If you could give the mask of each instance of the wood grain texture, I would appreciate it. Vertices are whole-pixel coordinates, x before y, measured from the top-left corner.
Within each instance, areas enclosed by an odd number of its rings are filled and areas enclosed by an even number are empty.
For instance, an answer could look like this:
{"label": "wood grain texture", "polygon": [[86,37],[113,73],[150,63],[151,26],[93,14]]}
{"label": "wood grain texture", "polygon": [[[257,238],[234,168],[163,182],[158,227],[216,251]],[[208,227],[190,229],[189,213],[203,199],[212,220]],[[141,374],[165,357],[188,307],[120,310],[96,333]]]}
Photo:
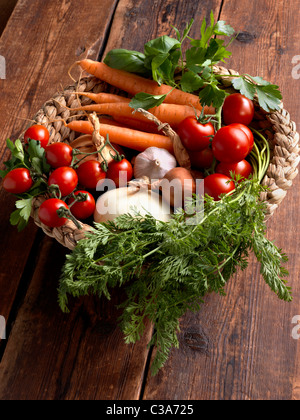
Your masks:
{"label": "wood grain texture", "polygon": [[[47,99],[52,97],[55,92],[71,82],[68,73],[68,69],[81,54],[91,54],[95,59],[98,55],[103,41],[116,3],[115,1],[105,0],[99,4],[88,0],[84,2],[74,1],[55,1],[48,3],[41,1],[19,1],[0,39],[0,54],[6,58],[6,80],[0,80],[0,103],[1,121],[0,134],[1,138],[0,147],[0,157],[1,169],[3,162],[9,158],[9,153],[6,147],[5,139],[9,137],[14,141],[29,123],[24,120],[32,117]],[[36,235],[36,229],[32,222],[21,235],[9,223],[9,217],[14,209],[14,200],[0,187],[0,201],[6,205],[0,206],[0,226],[2,234],[0,260],[1,267],[0,282],[0,295],[3,299],[1,306],[1,314],[7,319],[27,260]],[[74,27],[80,27],[82,36],[74,35]],[[89,11],[92,6],[95,14],[91,16]],[[98,19],[102,22],[101,26]]]}
{"label": "wood grain texture", "polygon": [[[64,248],[49,238],[39,237],[44,239],[42,244],[35,240],[36,230],[32,223],[21,235],[9,225],[9,215],[13,210],[13,199],[1,190],[1,202],[6,201],[6,206],[1,206],[1,221],[5,237],[2,243],[0,288],[1,304],[0,313],[10,320],[8,339],[1,362],[0,373],[1,381],[0,399],[137,399],[142,385],[144,370],[148,352],[147,343],[150,338],[145,335],[145,340],[133,346],[127,346],[117,325],[118,312],[115,307],[120,298],[118,291],[113,293],[111,302],[89,300],[75,304],[71,316],[62,315],[57,303],[57,288],[60,272],[66,253]],[[5,56],[7,63],[7,80],[0,81],[2,94],[0,100],[0,107],[2,115],[1,138],[5,139],[10,134],[14,140],[27,123],[16,117],[31,118],[46,100],[53,96],[57,90],[71,82],[67,73],[70,66],[82,55],[96,59],[100,53],[117,1],[106,0],[101,2],[87,1],[54,1],[50,4],[40,1],[23,1],[18,3],[0,41],[0,52]],[[4,140],[0,143],[1,162],[8,157]],[[31,251],[31,261],[26,271],[26,264]],[[18,295],[18,306],[10,313],[16,301]],[[26,285],[20,285],[21,280]]]}
{"label": "wood grain texture", "polygon": [[[212,295],[208,297],[199,313],[186,315],[181,321],[180,350],[174,350],[166,366],[157,377],[148,379],[144,395],[144,399],[174,399],[245,400],[282,400],[299,399],[299,343],[291,337],[293,315],[300,313],[299,276],[299,209],[300,201],[298,193],[299,179],[297,178],[292,189],[288,193],[284,201],[268,223],[268,237],[285,250],[289,257],[287,267],[290,272],[289,283],[293,290],[294,299],[292,303],[280,302],[264,283],[260,275],[259,266],[252,255],[247,270],[234,276],[226,286],[226,298]],[[295,92],[299,92],[299,82],[291,77],[291,59],[296,54],[299,43],[299,31],[290,29],[297,27],[297,17],[292,8],[287,8],[285,2],[265,1],[258,6],[256,2],[224,1],[220,19],[227,21],[241,34],[231,46],[232,56],[225,65],[241,73],[246,72],[253,75],[260,75],[274,83],[278,83],[283,94],[285,106],[290,112],[295,122],[300,122],[300,115]]]}
{"label": "wood grain texture", "polygon": [[217,17],[222,3],[218,0],[204,0],[200,2],[191,1],[167,0],[163,1],[159,0],[148,1],[142,0],[121,0],[119,3],[115,13],[112,27],[105,51],[103,57],[110,49],[119,48],[134,49],[139,51],[143,51],[145,43],[152,39],[162,35],[169,35],[174,37],[175,33],[171,26],[175,26],[182,33],[186,26],[193,17],[195,19],[195,23],[190,33],[193,36],[200,32],[200,26],[201,22],[204,17],[208,18],[212,9]]}
{"label": "wood grain texture", "polygon": [[[166,400],[247,400],[300,400],[300,342],[291,337],[293,315],[300,314],[299,251],[300,241],[298,233],[300,227],[298,187],[300,181],[297,177],[293,187],[268,224],[268,236],[289,254],[289,282],[293,289],[294,301],[290,304],[279,301],[263,282],[255,258],[251,256],[247,270],[234,276],[226,286],[227,296],[208,295],[201,309],[197,314],[188,313],[181,319],[180,348],[173,351],[165,367],[154,377],[149,373],[147,344],[152,334],[152,327],[148,324],[144,338],[135,345],[126,345],[117,324],[119,313],[116,305],[122,301],[124,290],[113,290],[111,302],[96,297],[70,301],[71,314],[61,314],[57,304],[57,284],[67,250],[35,228],[32,223],[21,235],[9,225],[8,219],[15,202],[0,190],[0,201],[6,205],[0,207],[1,248],[0,259],[0,313],[10,319],[7,343],[0,346],[0,399],[81,400],[119,400],[123,399]],[[26,118],[35,113],[46,100],[70,81],[67,70],[79,56],[102,57],[112,48],[142,49],[145,42],[160,35],[172,33],[170,23],[182,31],[192,17],[196,20],[190,35],[199,36],[201,20],[212,10],[240,33],[230,48],[233,53],[226,66],[239,71],[261,76],[280,85],[285,105],[299,126],[300,118],[297,103],[300,81],[292,78],[292,57],[298,54],[299,35],[297,18],[300,4],[298,0],[288,6],[282,1],[248,2],[240,1],[146,0],[61,1],[21,0],[17,5],[0,40],[0,53],[7,59],[7,80],[0,80],[1,139],[0,146],[1,163],[8,157],[3,139],[11,135],[14,140],[27,124],[15,116]]]}
{"label": "wood grain texture", "polygon": [[17,0],[9,0],[11,1],[5,0],[0,0],[0,37],[4,29],[17,2]]}
{"label": "wood grain texture", "polygon": [[137,399],[140,392],[147,355],[147,337],[135,345],[126,345],[117,324],[117,319],[121,313],[115,308],[122,300],[123,295],[117,290],[112,292],[112,298],[108,305],[106,300],[93,297],[70,302],[71,314],[63,314],[57,307],[57,282],[67,251],[56,242],[44,236],[39,250],[36,268],[23,304],[20,308],[0,365],[0,400],[18,399],[51,400]]}

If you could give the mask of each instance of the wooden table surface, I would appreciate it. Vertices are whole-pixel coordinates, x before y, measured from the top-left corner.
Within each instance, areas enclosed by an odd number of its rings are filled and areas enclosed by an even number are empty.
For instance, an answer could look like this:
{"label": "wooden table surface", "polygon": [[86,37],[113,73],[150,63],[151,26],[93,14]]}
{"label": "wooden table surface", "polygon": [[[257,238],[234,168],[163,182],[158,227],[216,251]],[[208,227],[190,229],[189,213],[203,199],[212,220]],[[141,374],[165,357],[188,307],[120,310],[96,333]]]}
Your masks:
{"label": "wooden table surface", "polygon": [[[0,189],[0,230],[1,234],[0,273],[0,315],[6,319],[6,338],[0,341],[0,399],[85,400],[285,400],[300,399],[300,342],[292,334],[294,317],[300,313],[299,251],[300,243],[300,197],[298,193],[300,178],[298,176],[287,196],[268,223],[268,236],[288,254],[289,283],[293,290],[293,303],[285,303],[278,300],[261,278],[258,264],[251,254],[248,269],[235,275],[227,285],[225,297],[209,295],[198,314],[187,314],[181,319],[180,348],[173,350],[165,367],[154,378],[149,371],[153,349],[146,349],[152,333],[151,324],[147,327],[144,337],[134,345],[126,345],[117,324],[118,312],[115,305],[121,301],[121,291],[115,291],[111,301],[89,297],[75,301],[70,314],[63,314],[58,307],[57,290],[59,275],[68,251],[31,223],[21,234],[9,224],[9,217],[14,208],[14,199]],[[300,61],[299,1],[268,0],[264,1],[232,0],[51,0],[28,0],[10,1],[0,0],[0,55],[6,59],[6,79],[0,80],[0,149],[1,165],[9,156],[5,144],[6,138],[16,139],[31,118],[47,99],[70,83],[68,69],[80,56],[101,60],[110,49],[120,47],[142,51],[145,42],[160,35],[173,33],[171,24],[182,30],[191,18],[195,19],[191,36],[200,34],[200,21],[213,10],[215,15],[231,24],[240,34],[231,46],[232,56],[225,65],[238,71],[261,76],[279,85],[284,99],[284,105],[294,121],[300,123],[299,93],[300,75],[297,65]]]}

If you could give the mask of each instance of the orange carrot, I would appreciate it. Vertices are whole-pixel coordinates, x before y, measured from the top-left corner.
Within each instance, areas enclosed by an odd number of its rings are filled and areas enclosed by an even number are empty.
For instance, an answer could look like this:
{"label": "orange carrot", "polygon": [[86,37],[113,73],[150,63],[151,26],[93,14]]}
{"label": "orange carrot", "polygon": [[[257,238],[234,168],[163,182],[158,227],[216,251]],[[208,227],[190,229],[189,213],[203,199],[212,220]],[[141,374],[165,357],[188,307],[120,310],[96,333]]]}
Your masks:
{"label": "orange carrot", "polygon": [[[73,111],[86,111],[95,112],[99,114],[103,114],[112,116],[116,119],[120,117],[130,118],[146,122],[150,122],[147,118],[137,111],[136,113],[127,103],[107,103],[103,104],[93,104],[80,107],[76,108],[72,108]],[[166,123],[170,124],[173,128],[177,128],[179,123],[187,117],[190,116],[195,116],[195,112],[193,108],[187,105],[167,104],[164,103],[159,106],[148,110],[150,112],[159,119],[162,123]],[[197,114],[200,115],[200,111],[197,111]]]}
{"label": "orange carrot", "polygon": [[87,97],[95,102],[95,103],[99,104],[104,103],[117,103],[121,102],[128,103],[132,100],[130,99],[119,95],[102,92],[98,93],[86,92],[75,92],[75,94],[76,94]]}
{"label": "orange carrot", "polygon": [[[129,118],[120,116],[118,116],[114,119],[118,121],[121,126],[122,123],[124,127],[125,126],[141,131],[143,131],[151,133],[158,133],[157,125],[155,123],[148,120],[148,122],[141,121],[133,118]],[[100,118],[100,123],[102,120],[102,118]]]}
{"label": "orange carrot", "polygon": [[[168,137],[163,135],[144,132],[127,128],[123,128],[105,124],[100,124],[100,134],[104,137],[106,137],[108,133],[110,141],[124,147],[127,147],[139,151],[143,151],[149,147],[157,147],[167,149],[170,153],[174,153],[172,140]],[[84,134],[92,134],[94,130],[93,124],[91,122],[84,120],[75,120],[65,125],[71,130]]]}
{"label": "orange carrot", "polygon": [[113,125],[119,127],[128,127],[129,125],[128,126],[125,122],[119,121],[117,121],[113,119],[106,117],[100,116],[99,119],[100,123],[104,124]]}
{"label": "orange carrot", "polygon": [[[167,94],[166,98],[164,102],[168,103],[186,105],[192,106],[201,111],[202,107],[199,101],[199,97],[193,94],[184,92],[179,89],[172,89],[172,87],[163,84],[159,86],[155,81],[143,78],[143,77],[121,70],[111,68],[104,63],[95,61],[89,59],[85,59],[78,62],[81,68],[90,74],[132,95],[142,92],[148,93],[154,95],[162,95]],[[216,111],[211,107],[205,107],[205,114],[212,114]]]}

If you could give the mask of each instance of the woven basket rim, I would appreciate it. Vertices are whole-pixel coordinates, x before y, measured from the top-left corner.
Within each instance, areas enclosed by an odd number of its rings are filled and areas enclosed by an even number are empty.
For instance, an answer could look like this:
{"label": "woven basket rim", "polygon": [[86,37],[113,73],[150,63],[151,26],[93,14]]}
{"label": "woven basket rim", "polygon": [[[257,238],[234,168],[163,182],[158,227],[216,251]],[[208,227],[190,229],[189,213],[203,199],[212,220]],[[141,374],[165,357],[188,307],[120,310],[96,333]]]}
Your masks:
{"label": "woven basket rim", "polygon": [[[291,120],[289,112],[285,110],[282,102],[279,110],[268,113],[260,108],[254,99],[256,110],[254,119],[264,131],[271,149],[271,158],[270,163],[262,183],[270,189],[261,195],[261,199],[267,203],[267,219],[272,216],[274,212],[285,197],[298,173],[297,167],[300,161],[299,150],[299,135],[295,123]],[[63,141],[71,144],[76,135],[67,128],[58,119],[65,120],[71,117],[75,113],[69,110],[77,99],[74,91],[100,91],[120,92],[117,89],[92,76],[87,76],[68,86],[61,92],[57,93],[44,104],[34,117],[32,122],[29,126],[36,123],[44,125],[48,128],[50,135],[49,143]],[[49,228],[41,223],[38,216],[38,210],[41,204],[45,199],[44,195],[34,198],[31,215],[36,225],[40,227],[46,235],[54,238],[65,247],[72,250],[76,245],[78,241],[84,238],[86,233],[92,231],[92,226],[80,222],[82,229],[78,229],[72,221],[68,220],[65,226],[57,228]],[[224,88],[234,91],[231,84],[232,76],[240,75],[237,71],[220,66],[214,66],[214,72],[220,75],[220,80]]]}

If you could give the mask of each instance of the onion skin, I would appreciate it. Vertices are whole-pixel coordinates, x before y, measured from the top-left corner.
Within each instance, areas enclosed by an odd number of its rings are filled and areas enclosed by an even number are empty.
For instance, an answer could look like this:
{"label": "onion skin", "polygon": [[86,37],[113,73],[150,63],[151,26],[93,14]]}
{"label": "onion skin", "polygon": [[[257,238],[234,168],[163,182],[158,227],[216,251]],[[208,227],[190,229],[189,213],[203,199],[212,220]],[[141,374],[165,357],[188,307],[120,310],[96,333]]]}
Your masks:
{"label": "onion skin", "polygon": [[183,207],[185,200],[192,197],[192,195],[196,193],[196,184],[195,180],[190,171],[182,167],[177,167],[172,169],[165,175],[160,184],[160,190],[161,188],[163,198],[171,204],[175,208]]}

